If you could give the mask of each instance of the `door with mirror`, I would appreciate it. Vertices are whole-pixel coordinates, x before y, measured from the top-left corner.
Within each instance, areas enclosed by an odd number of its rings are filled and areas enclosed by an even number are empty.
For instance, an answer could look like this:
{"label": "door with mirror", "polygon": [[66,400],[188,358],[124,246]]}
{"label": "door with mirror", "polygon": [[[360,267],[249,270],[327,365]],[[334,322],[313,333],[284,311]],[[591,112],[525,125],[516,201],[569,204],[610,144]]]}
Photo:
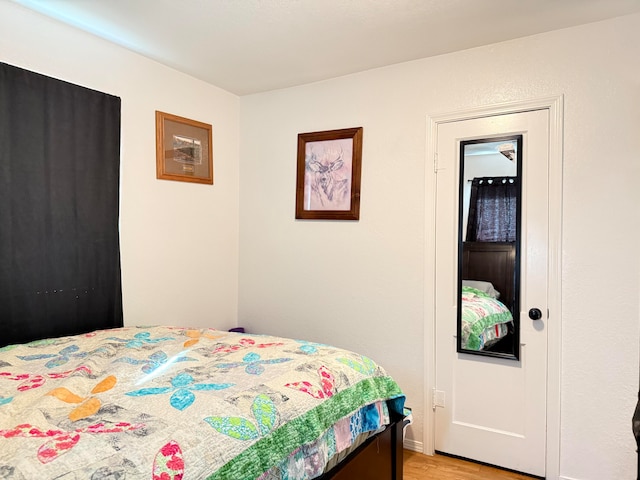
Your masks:
{"label": "door with mirror", "polygon": [[548,201],[549,118],[547,109],[531,111],[442,123],[437,129],[436,220],[436,290],[435,295],[436,375],[433,402],[435,414],[435,450],[539,476],[545,476],[547,342],[546,317],[528,318],[528,309],[547,312]]}
{"label": "door with mirror", "polygon": [[457,352],[507,358],[518,360],[520,351],[519,346],[519,276],[521,204],[522,134],[504,137],[494,137],[461,141],[459,153],[460,164],[459,191],[458,240]]}

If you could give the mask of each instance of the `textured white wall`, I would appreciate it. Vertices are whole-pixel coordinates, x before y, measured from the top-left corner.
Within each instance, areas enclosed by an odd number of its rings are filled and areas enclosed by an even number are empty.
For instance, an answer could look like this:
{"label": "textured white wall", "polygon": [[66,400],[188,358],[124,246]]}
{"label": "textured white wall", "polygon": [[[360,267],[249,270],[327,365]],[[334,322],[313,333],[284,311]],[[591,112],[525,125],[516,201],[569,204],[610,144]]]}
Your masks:
{"label": "textured white wall", "polygon": [[[414,409],[414,421],[407,437],[422,442],[425,343],[422,324],[431,307],[424,305],[424,289],[433,288],[433,272],[425,270],[425,227],[425,183],[433,168],[426,156],[426,116],[484,105],[565,94],[563,266],[561,478],[592,480],[635,478],[635,449],[630,422],[638,392],[639,324],[639,257],[633,241],[640,233],[639,217],[640,85],[640,16],[636,15],[375,70],[329,81],[241,98],[240,273],[239,323],[251,329],[336,344],[370,355],[398,379]],[[360,222],[294,221],[296,145],[297,133],[358,126],[364,126],[361,215]]]}
{"label": "textured white wall", "polygon": [[[235,326],[237,315],[238,229],[238,184],[239,112],[238,97],[85,33],[62,25],[9,2],[0,2],[0,61],[122,97],[121,202],[120,230],[125,324],[175,324],[226,328]],[[213,124],[215,186],[210,186],[155,179],[155,110],[159,110]]]}

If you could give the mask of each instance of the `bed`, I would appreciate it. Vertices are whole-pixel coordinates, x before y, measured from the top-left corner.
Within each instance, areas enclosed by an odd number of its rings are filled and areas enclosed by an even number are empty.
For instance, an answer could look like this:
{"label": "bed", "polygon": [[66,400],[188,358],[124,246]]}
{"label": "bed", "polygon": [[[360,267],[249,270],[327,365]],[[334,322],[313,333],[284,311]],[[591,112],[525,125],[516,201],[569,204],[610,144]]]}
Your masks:
{"label": "bed", "polygon": [[515,242],[464,242],[462,258],[461,313],[461,347],[466,350],[479,351],[495,349],[502,341],[512,335],[514,328],[513,312],[516,307],[514,277],[515,267]]}
{"label": "bed", "polygon": [[331,346],[286,338],[202,329],[157,326],[111,329],[0,348],[0,478],[15,479],[186,479],[352,479],[361,478],[402,480],[402,439],[404,394],[384,369],[365,356]]}
{"label": "bed", "polygon": [[462,348],[475,351],[486,350],[492,347],[508,335],[513,328],[513,316],[509,310],[492,292],[497,292],[490,282],[473,282],[473,284],[483,284],[484,288],[480,289],[465,285],[463,280],[461,297],[462,305],[461,322],[462,320],[461,335]]}

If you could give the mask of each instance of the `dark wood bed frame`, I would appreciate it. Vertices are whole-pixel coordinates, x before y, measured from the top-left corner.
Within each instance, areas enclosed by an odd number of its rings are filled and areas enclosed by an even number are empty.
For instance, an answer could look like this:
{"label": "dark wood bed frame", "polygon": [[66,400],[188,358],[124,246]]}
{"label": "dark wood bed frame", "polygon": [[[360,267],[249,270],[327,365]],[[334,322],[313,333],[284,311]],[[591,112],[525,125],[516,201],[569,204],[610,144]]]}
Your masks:
{"label": "dark wood bed frame", "polygon": [[462,279],[485,281],[491,282],[496,290],[500,292],[499,300],[513,311],[515,297],[514,282],[513,284],[515,265],[515,243],[509,242],[463,242]]}
{"label": "dark wood bed frame", "polygon": [[404,417],[392,417],[392,423],[382,432],[368,439],[336,467],[319,478],[321,480],[403,480],[403,439]]}

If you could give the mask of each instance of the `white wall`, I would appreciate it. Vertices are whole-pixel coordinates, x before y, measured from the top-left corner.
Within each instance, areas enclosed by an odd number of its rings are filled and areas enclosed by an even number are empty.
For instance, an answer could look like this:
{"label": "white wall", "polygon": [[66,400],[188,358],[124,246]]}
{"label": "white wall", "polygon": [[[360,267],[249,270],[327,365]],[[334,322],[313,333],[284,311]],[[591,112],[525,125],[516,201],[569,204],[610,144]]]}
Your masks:
{"label": "white wall", "polygon": [[[236,325],[237,311],[238,235],[238,178],[239,112],[238,97],[97,38],[55,22],[9,2],[0,2],[0,61],[118,96],[122,99],[121,208],[120,222],[124,312],[125,324],[173,324],[227,328]],[[215,186],[157,180],[155,169],[155,110],[163,111],[212,124]]]}
{"label": "white wall", "polygon": [[[564,94],[565,112],[562,297],[562,343],[561,478],[587,480],[634,478],[636,455],[630,423],[638,392],[639,324],[639,256],[633,240],[638,237],[640,122],[640,14],[580,27],[374,70],[315,84],[241,98],[240,243],[239,323],[257,331],[329,342],[365,353],[381,363],[402,384],[415,415],[407,438],[423,441],[425,354],[423,324],[431,309],[424,306],[424,292],[433,287],[433,272],[425,270],[425,228],[425,185],[433,169],[426,155],[427,116],[484,105]],[[361,209],[360,222],[294,221],[297,133],[364,126]]]}

